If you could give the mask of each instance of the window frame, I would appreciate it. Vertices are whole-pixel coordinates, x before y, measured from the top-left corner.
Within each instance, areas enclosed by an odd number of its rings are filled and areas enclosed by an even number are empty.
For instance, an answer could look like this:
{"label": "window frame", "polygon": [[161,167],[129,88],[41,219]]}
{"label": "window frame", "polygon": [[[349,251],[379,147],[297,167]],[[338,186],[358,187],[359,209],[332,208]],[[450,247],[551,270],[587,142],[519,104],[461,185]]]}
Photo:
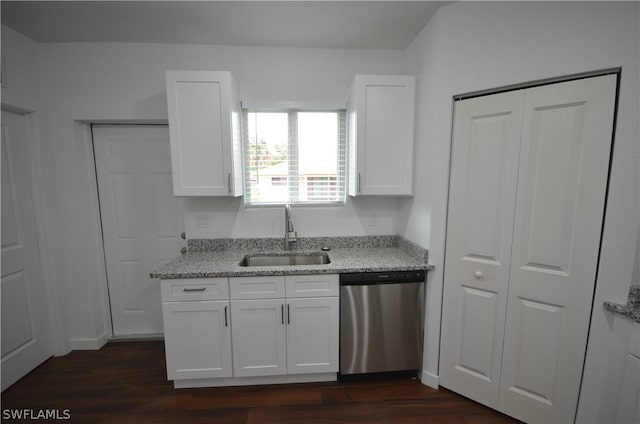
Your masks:
{"label": "window frame", "polygon": [[[246,209],[260,208],[279,207],[289,204],[298,207],[345,207],[347,198],[347,109],[336,109],[288,108],[284,109],[272,108],[242,108],[241,112],[242,128],[242,152],[244,169],[243,176],[244,193],[243,202]],[[249,148],[249,113],[284,113],[288,114],[287,174],[285,178],[286,182],[297,185],[300,177],[298,166],[298,113],[336,113],[338,121],[337,125],[338,129],[337,142],[337,172],[335,176],[335,183],[338,199],[334,201],[324,201],[294,200],[290,198],[286,201],[250,202],[252,190]],[[300,193],[298,187],[292,188],[287,185],[287,197],[293,192]],[[329,175],[324,175],[319,177],[328,178],[334,177]],[[291,154],[295,155],[292,161]]]}

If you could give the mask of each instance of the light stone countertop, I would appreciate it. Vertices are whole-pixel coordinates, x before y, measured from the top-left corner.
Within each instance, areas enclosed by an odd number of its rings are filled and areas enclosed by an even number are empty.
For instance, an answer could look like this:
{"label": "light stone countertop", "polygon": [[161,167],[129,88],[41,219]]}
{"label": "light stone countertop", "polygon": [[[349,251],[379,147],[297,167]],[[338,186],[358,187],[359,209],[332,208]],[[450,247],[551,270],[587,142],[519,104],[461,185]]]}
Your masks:
{"label": "light stone countertop", "polygon": [[605,309],[609,311],[626,317],[640,324],[640,285],[631,285],[629,291],[627,304],[622,304],[613,302],[605,301],[604,304]]}
{"label": "light stone countertop", "polygon": [[169,279],[256,276],[277,275],[330,274],[365,272],[378,272],[428,270],[427,251],[420,248],[405,239],[389,236],[397,239],[385,239],[380,244],[377,239],[372,245],[359,245],[352,247],[336,247],[327,252],[322,252],[318,249],[310,249],[296,250],[289,253],[328,253],[331,263],[323,265],[257,266],[249,267],[238,265],[247,253],[252,255],[263,253],[275,255],[285,253],[283,250],[242,248],[218,248],[214,250],[195,251],[191,250],[150,274],[151,278]]}

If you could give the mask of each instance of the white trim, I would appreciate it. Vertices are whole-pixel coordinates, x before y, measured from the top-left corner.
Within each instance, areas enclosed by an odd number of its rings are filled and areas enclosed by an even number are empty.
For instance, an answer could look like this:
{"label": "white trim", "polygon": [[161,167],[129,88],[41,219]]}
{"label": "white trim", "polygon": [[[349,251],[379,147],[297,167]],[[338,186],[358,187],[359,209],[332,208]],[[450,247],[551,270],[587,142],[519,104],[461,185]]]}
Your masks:
{"label": "white trim", "polygon": [[277,376],[249,377],[198,379],[178,380],[174,381],[174,388],[217,387],[239,386],[252,385],[285,384],[296,383],[325,382],[337,381],[337,373],[319,373],[317,374],[289,375]]}
{"label": "white trim", "polygon": [[55,243],[58,238],[55,233],[59,227],[58,212],[56,201],[52,196],[56,193],[54,181],[50,174],[49,157],[43,134],[42,121],[40,112],[35,112],[28,117],[30,127],[34,132],[30,140],[30,155],[32,166],[31,172],[32,180],[32,194],[43,277],[48,309],[50,332],[53,354],[57,356],[66,355],[69,351],[68,319],[65,308],[61,301],[63,288],[60,282],[58,266],[59,262],[56,257],[58,248]]}
{"label": "white trim", "polygon": [[92,239],[95,240],[96,251],[99,252],[97,263],[99,270],[97,277],[98,281],[94,288],[94,304],[96,309],[95,313],[96,325],[102,325],[107,339],[113,336],[110,302],[108,292],[108,285],[100,209],[97,184],[97,178],[95,166],[95,159],[93,147],[93,137],[90,123],[86,122],[74,121],[74,128],[76,135],[76,141],[85,153],[85,164],[88,168],[88,173],[90,178],[89,185],[91,200],[88,204],[90,208],[93,235]]}
{"label": "white trim", "polygon": [[113,336],[108,339],[109,342],[117,342],[140,341],[149,341],[164,340],[164,333],[154,333],[152,334],[135,334],[125,335]]}
{"label": "white trim", "polygon": [[106,332],[97,338],[81,338],[71,339],[69,343],[71,350],[99,350],[109,341],[109,337]]}
{"label": "white trim", "polygon": [[426,371],[423,371],[420,379],[422,384],[437,390],[439,389],[439,376],[433,374]]}

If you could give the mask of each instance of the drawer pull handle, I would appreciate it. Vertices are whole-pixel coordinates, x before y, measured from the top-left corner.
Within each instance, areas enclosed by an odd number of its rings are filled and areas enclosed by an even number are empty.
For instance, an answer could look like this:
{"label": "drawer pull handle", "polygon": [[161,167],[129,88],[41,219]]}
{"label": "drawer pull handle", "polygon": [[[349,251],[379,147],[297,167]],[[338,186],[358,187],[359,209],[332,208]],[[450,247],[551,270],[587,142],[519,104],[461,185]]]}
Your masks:
{"label": "drawer pull handle", "polygon": [[200,288],[183,288],[183,291],[186,292],[204,292],[206,289],[206,287],[202,287]]}

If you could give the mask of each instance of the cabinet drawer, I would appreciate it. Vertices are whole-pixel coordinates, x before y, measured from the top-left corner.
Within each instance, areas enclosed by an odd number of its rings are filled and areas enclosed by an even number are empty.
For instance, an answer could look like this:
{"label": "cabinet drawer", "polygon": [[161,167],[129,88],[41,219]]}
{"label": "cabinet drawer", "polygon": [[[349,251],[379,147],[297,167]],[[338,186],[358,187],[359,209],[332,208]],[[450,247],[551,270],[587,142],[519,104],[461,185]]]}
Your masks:
{"label": "cabinet drawer", "polygon": [[321,297],[338,296],[339,290],[339,280],[338,275],[321,274],[319,275],[307,275],[287,276],[285,277],[286,287],[286,298],[305,297]]}
{"label": "cabinet drawer", "polygon": [[163,301],[179,301],[202,300],[223,300],[229,298],[228,278],[194,278],[192,279],[181,279],[161,280],[161,292]]}
{"label": "cabinet drawer", "polygon": [[260,299],[281,298],[285,298],[285,277],[281,276],[262,276],[260,277],[233,277],[229,279],[231,299]]}

